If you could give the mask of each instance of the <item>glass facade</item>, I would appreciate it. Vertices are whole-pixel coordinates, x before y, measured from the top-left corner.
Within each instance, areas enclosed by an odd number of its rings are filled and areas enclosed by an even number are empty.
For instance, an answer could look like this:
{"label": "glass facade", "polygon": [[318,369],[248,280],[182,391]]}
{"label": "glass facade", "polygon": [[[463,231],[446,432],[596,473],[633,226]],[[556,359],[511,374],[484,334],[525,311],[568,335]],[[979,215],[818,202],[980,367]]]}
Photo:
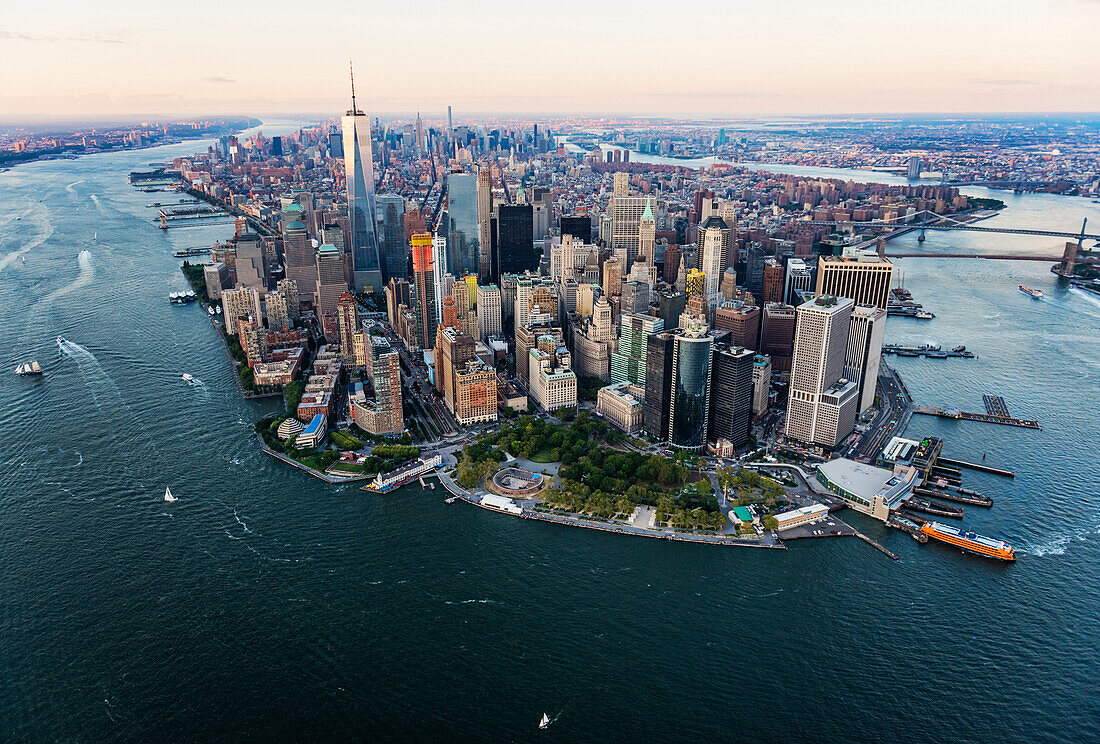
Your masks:
{"label": "glass facade", "polygon": [[705,443],[709,408],[709,385],[711,358],[712,337],[705,334],[694,334],[689,332],[676,335],[672,388],[672,409],[670,417],[670,444],[681,449],[701,450]]}
{"label": "glass facade", "polygon": [[343,142],[353,265],[356,290],[371,288],[379,293],[382,289],[379,250],[375,220],[375,205],[373,159],[369,118],[363,114],[343,116]]}
{"label": "glass facade", "polygon": [[383,194],[376,198],[377,219],[376,224],[378,230],[383,278],[387,283],[391,278],[408,279],[408,251],[406,247],[404,226],[405,202],[402,196],[391,194]]}
{"label": "glass facade", "polygon": [[479,237],[477,203],[477,183],[475,174],[454,173],[449,175],[447,189],[448,198],[447,221],[446,271],[456,277],[479,273]]}

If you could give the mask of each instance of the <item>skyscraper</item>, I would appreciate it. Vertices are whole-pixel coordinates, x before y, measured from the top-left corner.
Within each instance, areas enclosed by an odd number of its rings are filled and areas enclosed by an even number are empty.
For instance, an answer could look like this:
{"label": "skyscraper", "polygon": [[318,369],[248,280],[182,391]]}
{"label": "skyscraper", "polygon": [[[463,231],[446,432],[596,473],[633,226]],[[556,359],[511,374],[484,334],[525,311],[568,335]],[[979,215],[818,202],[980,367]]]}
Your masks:
{"label": "skyscraper", "polygon": [[493,273],[492,240],[490,234],[492,210],[492,196],[491,173],[489,167],[483,167],[478,170],[477,183],[477,211],[479,252],[478,256],[479,262],[478,276],[485,282],[494,281]]}
{"label": "skyscraper", "polygon": [[387,283],[391,279],[408,279],[408,251],[404,233],[405,199],[398,194],[383,194],[376,197],[377,218],[376,223],[379,239],[383,278]]}
{"label": "skyscraper", "polygon": [[497,232],[496,247],[497,254],[496,271],[502,273],[519,273],[538,270],[540,256],[534,245],[532,208],[530,204],[514,205],[501,204],[497,210],[496,228]]}
{"label": "skyscraper", "polygon": [[447,226],[446,271],[457,277],[472,273],[477,274],[480,267],[477,177],[471,173],[450,173],[447,182]]}
{"label": "skyscraper", "polygon": [[822,295],[798,307],[785,434],[791,438],[829,448],[834,447],[853,430],[858,406],[858,388],[856,383],[843,379],[851,316],[854,305],[851,299]]}
{"label": "skyscraper", "polygon": [[718,217],[709,217],[699,228],[699,244],[702,257],[702,270],[705,276],[703,294],[706,299],[712,315],[718,304],[720,283],[725,271],[724,263],[726,244],[729,238],[729,230],[725,223]]}
{"label": "skyscraper", "polygon": [[592,240],[591,227],[591,218],[587,215],[579,215],[575,216],[562,216],[559,221],[561,236],[569,235],[579,240],[583,243],[587,243]]}
{"label": "skyscraper", "polygon": [[761,337],[761,351],[771,357],[773,369],[779,372],[790,372],[796,321],[796,309],[789,304],[768,303],[763,310]]}
{"label": "skyscraper", "polygon": [[283,230],[283,236],[286,278],[295,282],[302,300],[311,303],[315,303],[316,265],[313,246],[305,225],[297,220],[292,220],[286,224]]}
{"label": "skyscraper", "polygon": [[647,315],[625,315],[621,317],[621,332],[617,349],[611,356],[611,379],[613,383],[628,381],[635,385],[644,386],[646,379],[647,345],[648,337],[664,330],[664,321],[660,318]]}
{"label": "skyscraper", "polygon": [[851,298],[857,305],[870,305],[886,311],[892,279],[893,263],[872,251],[846,251],[844,256],[823,256],[819,259],[816,289],[818,295],[830,295]]}
{"label": "skyscraper", "polygon": [[644,258],[647,264],[651,266],[655,266],[655,236],[656,228],[654,215],[652,209],[652,200],[647,197],[645,208],[642,215],[639,227],[639,244],[638,255]]}
{"label": "skyscraper", "polygon": [[373,157],[369,118],[356,107],[353,76],[351,108],[342,119],[346,185],[352,249],[354,284],[356,289],[382,293],[383,285],[376,224]]}
{"label": "skyscraper", "polygon": [[484,340],[490,336],[502,334],[501,292],[498,286],[492,285],[479,284],[477,288],[477,300],[476,305],[477,325],[480,339]]}
{"label": "skyscraper", "polygon": [[753,415],[753,382],[754,352],[743,347],[726,343],[716,343],[713,349],[710,398],[711,408],[708,420],[708,441],[715,444],[724,439],[735,448],[740,448],[747,443]]}
{"label": "skyscraper", "polygon": [[852,312],[845,359],[844,376],[858,385],[859,391],[859,403],[858,410],[861,414],[870,407],[874,400],[887,314],[885,310],[869,306],[857,305]]}
{"label": "skyscraper", "polygon": [[671,393],[667,440],[673,447],[690,451],[701,451],[706,441],[710,408],[713,334],[708,333],[705,326],[699,325],[677,330],[673,339],[673,353],[671,377]]}
{"label": "skyscraper", "polygon": [[436,338],[437,316],[437,300],[436,273],[433,258],[433,241],[431,235],[424,233],[413,235],[411,240],[416,302],[417,329],[416,336],[420,348],[429,349],[433,347]]}
{"label": "skyscraper", "polygon": [[348,289],[345,273],[343,253],[336,247],[331,245],[324,245],[317,251],[316,277],[315,281],[317,314],[321,322],[323,332],[327,339],[334,340],[338,337],[337,307],[339,299]]}
{"label": "skyscraper", "polygon": [[353,294],[346,291],[339,296],[337,304],[338,333],[340,344],[340,356],[349,367],[355,365],[354,335],[359,332],[359,323],[357,302]]}

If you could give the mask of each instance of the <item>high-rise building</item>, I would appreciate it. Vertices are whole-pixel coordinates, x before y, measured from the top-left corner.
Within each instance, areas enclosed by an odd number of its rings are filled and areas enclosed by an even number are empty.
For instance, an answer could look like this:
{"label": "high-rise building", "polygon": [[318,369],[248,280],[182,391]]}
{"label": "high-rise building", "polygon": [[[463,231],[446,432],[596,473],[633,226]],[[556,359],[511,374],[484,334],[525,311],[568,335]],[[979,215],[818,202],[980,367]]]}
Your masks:
{"label": "high-rise building", "polygon": [[495,285],[479,284],[477,288],[477,300],[476,304],[477,326],[479,334],[481,340],[485,340],[490,336],[502,334],[502,314],[500,289]]}
{"label": "high-rise building", "polygon": [[415,305],[417,321],[416,338],[420,349],[431,349],[435,343],[437,322],[437,299],[436,270],[433,258],[433,241],[430,234],[415,234],[411,239],[415,290],[416,294]]}
{"label": "high-rise building", "polygon": [[908,161],[907,166],[907,178],[911,180],[916,180],[920,178],[922,165],[920,157],[915,156],[911,156]]}
{"label": "high-rise building", "polygon": [[673,447],[690,451],[701,451],[706,442],[710,409],[713,335],[702,324],[691,327],[679,329],[674,333],[672,366],[670,383],[671,389],[667,442]]}
{"label": "high-rise building", "polygon": [[639,227],[639,246],[638,255],[644,258],[647,264],[651,266],[655,266],[655,239],[656,227],[654,215],[652,209],[652,200],[647,197],[646,206],[642,215]]}
{"label": "high-rise building", "polygon": [[857,384],[843,378],[850,323],[854,303],[851,299],[822,295],[798,307],[785,434],[794,439],[832,449],[853,430],[859,401]]}
{"label": "high-rise building", "polygon": [[763,302],[782,302],[784,298],[783,295],[785,275],[785,270],[782,264],[773,258],[767,258],[764,265],[763,284]]}
{"label": "high-rise building", "polygon": [[450,173],[447,182],[447,226],[446,271],[457,277],[472,273],[477,274],[480,266],[477,175],[466,173]]}
{"label": "high-rise building", "polygon": [[220,300],[222,291],[230,287],[229,272],[228,268],[224,262],[212,262],[203,264],[204,280],[208,299],[215,302]]}
{"label": "high-rise building", "polygon": [[255,289],[263,293],[267,292],[269,279],[269,270],[260,237],[253,232],[246,232],[236,238],[236,264],[237,284]]}
{"label": "high-rise building", "polygon": [[[621,284],[621,312],[623,316],[635,314],[648,314],[650,299],[649,285],[636,281],[628,281]],[[639,265],[640,260],[635,265]]]}
{"label": "high-rise building", "polygon": [[762,417],[769,409],[772,367],[770,357],[758,354],[754,357],[752,378],[753,392],[753,400],[752,409],[754,418]]}
{"label": "high-rise building", "polygon": [[844,377],[856,383],[859,389],[859,401],[858,410],[861,414],[872,405],[874,400],[887,315],[887,311],[870,306],[856,305],[852,312],[845,360]]}
{"label": "high-rise building", "polygon": [[588,243],[592,238],[592,226],[591,217],[587,215],[578,215],[574,216],[562,216],[559,221],[560,228],[560,232],[563,238],[567,235],[574,237],[582,243]]}
{"label": "high-rise building", "polygon": [[765,306],[762,316],[762,325],[760,350],[771,358],[773,369],[779,372],[789,372],[791,368],[796,322],[796,308],[787,304],[770,303]]}
{"label": "high-rise building", "polygon": [[356,290],[382,293],[383,284],[377,231],[376,227],[375,188],[370,119],[356,107],[354,82],[352,77],[352,106],[342,120],[344,158],[354,282]]}
{"label": "high-rise building", "polygon": [[354,295],[346,291],[339,296],[336,309],[338,325],[338,333],[340,344],[340,355],[347,366],[354,366],[356,361],[355,352],[354,335],[359,332],[358,305]]}
{"label": "high-rise building", "polygon": [[621,330],[617,350],[611,354],[611,382],[630,382],[635,385],[644,386],[646,381],[647,344],[649,336],[664,330],[663,319],[647,315],[633,314],[623,314],[620,319]]}
{"label": "high-rise building", "polygon": [[604,262],[603,269],[603,292],[605,296],[617,295],[621,294],[622,271],[622,266],[619,260],[614,257],[610,257]]}
{"label": "high-rise building", "polygon": [[715,313],[714,328],[730,331],[729,343],[736,346],[740,346],[755,350],[759,349],[759,339],[761,316],[761,311],[759,307],[745,304],[742,300],[724,303],[718,307]]}
{"label": "high-rise building", "polygon": [[577,403],[577,378],[571,367],[571,355],[562,342],[559,334],[543,334],[536,339],[536,347],[528,351],[529,359],[528,364],[530,381],[528,389],[533,401],[545,410],[552,411],[565,407],[575,407]]}
{"label": "high-rise building", "polygon": [[607,212],[610,221],[608,241],[612,249],[624,249],[625,261],[624,268],[628,270],[639,250],[641,221],[649,201],[648,197],[629,195],[629,173],[615,173],[613,179],[613,194],[609,201]]}
{"label": "high-rise building", "polygon": [[516,377],[523,386],[530,388],[530,362],[529,351],[537,346],[538,338],[549,335],[557,339],[559,343],[565,343],[561,327],[552,325],[544,319],[537,323],[516,326],[515,337]]}
{"label": "high-rise building", "polygon": [[274,331],[287,331],[291,326],[286,296],[278,292],[269,292],[264,299],[268,324],[268,329]]}
{"label": "high-rise building", "polygon": [[491,172],[489,167],[483,167],[478,170],[477,183],[477,210],[479,245],[479,264],[478,275],[484,281],[488,282],[497,280],[493,277],[492,257],[492,241],[490,233],[492,210],[492,195]]}
{"label": "high-rise building", "polygon": [[652,334],[647,338],[645,390],[643,408],[643,428],[649,435],[667,442],[672,386],[671,388],[675,328]]}
{"label": "high-rise building", "polygon": [[704,289],[703,294],[712,313],[719,303],[719,295],[720,283],[725,271],[724,261],[729,237],[729,229],[719,217],[710,217],[699,226],[699,244],[702,257],[702,269],[704,276]]}
{"label": "high-rise building", "polygon": [[254,289],[246,287],[223,290],[221,299],[226,332],[230,334],[237,334],[238,321],[242,318],[252,317],[256,319],[262,318],[260,293]]}
{"label": "high-rise building", "polygon": [[453,412],[456,419],[460,424],[465,425],[480,422],[497,420],[498,410],[497,376],[494,369],[478,359],[471,359],[466,362],[464,367],[454,370],[455,405]]}
{"label": "high-rise building", "polygon": [[558,315],[558,298],[557,287],[551,279],[528,274],[516,280],[516,290],[514,315],[516,328],[526,325],[528,321],[528,316],[534,308],[538,307],[541,313],[549,314],[551,319],[556,319]]}
{"label": "high-rise building", "polygon": [[783,294],[783,298],[776,302],[792,305],[802,303],[797,298],[796,293],[800,291],[809,291],[812,287],[812,272],[807,266],[804,260],[792,257],[788,259]]}
{"label": "high-rise building", "polygon": [[664,281],[670,284],[675,284],[682,261],[682,250],[680,246],[676,245],[669,245],[665,250],[664,256],[663,275]]}
{"label": "high-rise building", "polygon": [[408,279],[408,250],[404,232],[405,216],[405,199],[399,195],[393,194],[383,194],[376,197],[376,224],[379,240],[383,278],[387,283],[392,279]]}
{"label": "high-rise building", "polygon": [[[315,285],[316,289],[316,304],[318,316],[321,320],[323,331],[327,339],[335,339],[337,334],[336,319],[337,306],[339,299],[348,289],[345,273],[343,253],[334,245],[322,245],[317,252]],[[331,316],[331,320],[326,320],[326,316]]]}
{"label": "high-rise building", "polygon": [[532,208],[530,204],[507,205],[503,203],[497,207],[496,231],[497,273],[521,273],[538,269],[540,255],[534,246]]}
{"label": "high-rise building", "polygon": [[816,294],[851,298],[857,305],[870,305],[886,311],[892,281],[893,263],[872,251],[849,252],[843,256],[821,256],[818,263]]}
{"label": "high-rise building", "polygon": [[435,388],[442,396],[447,407],[454,413],[455,405],[454,370],[465,368],[465,363],[475,357],[475,342],[473,338],[450,327],[440,326],[437,331],[434,349]]}
{"label": "high-rise building", "polygon": [[316,265],[315,254],[310,237],[304,224],[296,220],[287,223],[283,230],[283,237],[285,264],[285,276],[296,283],[302,300],[315,305],[316,275]]}
{"label": "high-rise building", "polygon": [[397,329],[399,313],[398,308],[402,305],[409,308],[412,304],[410,283],[406,280],[391,278],[386,287],[386,297],[387,319],[392,328]]}
{"label": "high-rise building", "polygon": [[663,320],[665,328],[673,328],[677,327],[680,317],[686,309],[687,300],[687,296],[684,292],[668,291],[663,291],[658,296],[658,316]]}
{"label": "high-rise building", "polygon": [[714,343],[710,387],[710,411],[708,419],[708,441],[714,444],[726,442],[734,448],[743,447],[748,441],[753,414],[753,384],[754,352],[743,347],[726,343]]}
{"label": "high-rise building", "polygon": [[373,399],[368,399],[362,392],[357,392],[351,399],[351,412],[356,424],[366,432],[377,435],[398,434],[404,431],[403,408],[401,393],[400,361],[398,353],[385,338],[365,332],[357,335],[365,335],[370,350],[365,361],[368,378],[373,389]]}

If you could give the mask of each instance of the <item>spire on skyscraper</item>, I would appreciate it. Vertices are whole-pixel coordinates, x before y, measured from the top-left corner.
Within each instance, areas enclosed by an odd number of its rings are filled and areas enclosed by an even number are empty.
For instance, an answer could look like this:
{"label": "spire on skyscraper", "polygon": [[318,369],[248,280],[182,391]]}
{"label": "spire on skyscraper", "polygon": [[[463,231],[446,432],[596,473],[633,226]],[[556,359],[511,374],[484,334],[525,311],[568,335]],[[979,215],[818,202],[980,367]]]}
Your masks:
{"label": "spire on skyscraper", "polygon": [[348,115],[354,116],[363,114],[357,109],[354,82],[354,77],[353,64],[351,60],[349,60],[349,68],[351,87],[351,110],[348,111]]}

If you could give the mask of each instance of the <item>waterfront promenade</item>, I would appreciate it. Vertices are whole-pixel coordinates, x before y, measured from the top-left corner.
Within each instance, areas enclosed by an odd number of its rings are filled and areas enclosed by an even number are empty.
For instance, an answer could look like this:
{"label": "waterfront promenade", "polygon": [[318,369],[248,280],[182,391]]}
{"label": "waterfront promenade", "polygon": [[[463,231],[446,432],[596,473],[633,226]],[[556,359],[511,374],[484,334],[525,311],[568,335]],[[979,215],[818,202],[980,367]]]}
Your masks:
{"label": "waterfront promenade", "polygon": [[[608,523],[571,515],[556,514],[535,509],[532,500],[516,501],[522,512],[511,516],[606,532],[675,541],[718,545],[776,549],[785,549],[786,546],[771,533],[766,533],[763,538],[751,539],[638,527],[633,525]],[[481,495],[472,493],[457,484],[442,467],[435,472],[446,489],[458,499],[493,512],[506,515],[509,513],[481,504]]]}

